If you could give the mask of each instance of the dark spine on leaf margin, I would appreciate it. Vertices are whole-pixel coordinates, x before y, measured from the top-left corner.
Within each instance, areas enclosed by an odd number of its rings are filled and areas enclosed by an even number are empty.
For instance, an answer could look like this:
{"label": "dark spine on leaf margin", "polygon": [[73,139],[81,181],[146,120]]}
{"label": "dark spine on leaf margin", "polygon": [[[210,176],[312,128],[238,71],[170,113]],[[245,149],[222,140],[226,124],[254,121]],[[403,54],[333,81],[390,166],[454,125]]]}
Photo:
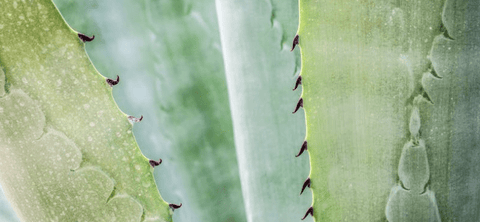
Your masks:
{"label": "dark spine on leaf margin", "polygon": [[300,36],[296,35],[293,40],[291,51],[293,51],[298,43],[299,43],[299,37]]}
{"label": "dark spine on leaf margin", "polygon": [[84,34],[80,33],[78,33],[78,36],[80,39],[81,40],[84,42],[89,42],[95,39],[95,35],[94,35],[91,37],[88,36]]}
{"label": "dark spine on leaf margin", "polygon": [[299,152],[295,157],[299,157],[306,149],[307,151],[307,143],[306,139],[303,143]]}
{"label": "dark spine on leaf margin", "polygon": [[302,77],[299,75],[296,81],[295,86],[293,89],[294,92],[298,87],[298,86],[302,84]]}
{"label": "dark spine on leaf margin", "polygon": [[303,221],[308,215],[309,213],[313,218],[313,206],[311,206],[307,211],[302,219]]}
{"label": "dark spine on leaf margin", "polygon": [[295,110],[292,112],[293,114],[297,112],[301,106],[302,108],[303,106],[303,98],[300,98],[298,102],[297,103]]}
{"label": "dark spine on leaf margin", "polygon": [[159,161],[151,160],[149,160],[150,165],[153,167],[160,165],[162,163],[162,159],[159,159]]}
{"label": "dark spine on leaf margin", "polygon": [[310,188],[311,186],[311,181],[310,177],[306,179],[302,187],[302,189],[300,193],[300,195],[302,194],[307,186]]}
{"label": "dark spine on leaf margin", "polygon": [[116,80],[111,79],[107,78],[106,80],[107,84],[109,84],[112,88],[113,86],[118,84],[120,80],[119,76],[117,74],[117,76]]}
{"label": "dark spine on leaf margin", "polygon": [[179,204],[181,205],[173,204],[169,204],[169,207],[173,210],[180,208],[182,205],[182,203]]}

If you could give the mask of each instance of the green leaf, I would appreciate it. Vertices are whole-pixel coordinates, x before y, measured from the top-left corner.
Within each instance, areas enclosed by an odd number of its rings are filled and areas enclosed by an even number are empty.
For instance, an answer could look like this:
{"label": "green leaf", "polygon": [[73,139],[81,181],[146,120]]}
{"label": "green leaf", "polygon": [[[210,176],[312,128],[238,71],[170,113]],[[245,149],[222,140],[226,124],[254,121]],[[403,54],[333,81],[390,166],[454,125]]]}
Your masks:
{"label": "green leaf", "polygon": [[127,116],[118,109],[111,95],[111,88],[93,66],[84,51],[84,45],[73,30],[64,21],[50,0],[40,1],[0,1],[1,10],[0,17],[0,64],[3,68],[0,79],[6,79],[0,101],[0,142],[2,149],[0,149],[0,179],[4,190],[21,219],[27,221],[65,221],[74,219],[80,221],[114,221],[120,218],[124,221],[171,221],[171,211],[167,203],[161,198],[152,175],[153,169],[140,151],[132,134],[132,124],[127,120]]}
{"label": "green leaf", "polygon": [[308,150],[311,157],[311,185],[314,197],[314,217],[318,221],[477,221],[478,195],[476,191],[479,187],[476,161],[478,157],[478,117],[479,111],[477,98],[478,52],[467,48],[478,46],[478,7],[476,3],[464,1],[322,1],[300,0],[300,24],[298,32],[302,51],[302,74],[304,104],[307,122],[307,132]]}

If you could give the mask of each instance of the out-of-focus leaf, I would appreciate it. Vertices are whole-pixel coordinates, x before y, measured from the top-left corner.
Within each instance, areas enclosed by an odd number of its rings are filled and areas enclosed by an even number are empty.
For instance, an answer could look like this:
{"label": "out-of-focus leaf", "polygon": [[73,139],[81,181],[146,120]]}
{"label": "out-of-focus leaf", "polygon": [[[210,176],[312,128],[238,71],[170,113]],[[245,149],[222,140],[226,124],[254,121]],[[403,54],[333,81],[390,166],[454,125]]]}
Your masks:
{"label": "out-of-focus leaf", "polygon": [[256,1],[216,0],[217,8],[228,86],[239,166],[246,211],[248,221],[256,222],[281,221],[299,221],[312,202],[308,193],[299,196],[301,185],[308,175],[308,159],[306,155],[295,158],[296,153],[302,144],[305,133],[303,114],[291,115],[300,94],[291,92],[295,80],[296,62],[295,54],[290,51],[290,42],[295,34],[298,10],[297,1]]}

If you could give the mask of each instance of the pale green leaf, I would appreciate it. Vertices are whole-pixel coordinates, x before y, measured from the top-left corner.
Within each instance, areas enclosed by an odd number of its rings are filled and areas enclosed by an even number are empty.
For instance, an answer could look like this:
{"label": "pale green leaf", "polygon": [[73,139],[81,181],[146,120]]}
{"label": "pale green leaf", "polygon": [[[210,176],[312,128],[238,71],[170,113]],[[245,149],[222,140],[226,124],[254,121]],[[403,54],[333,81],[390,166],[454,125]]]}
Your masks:
{"label": "pale green leaf", "polygon": [[293,116],[292,112],[300,94],[291,92],[295,80],[296,62],[295,54],[290,51],[290,43],[295,33],[297,12],[297,1],[250,1],[216,0],[229,94],[241,180],[246,212],[248,221],[299,221],[310,205],[311,199],[308,191],[299,197],[303,181],[307,179],[308,165],[308,159],[306,155],[295,159],[295,155],[302,144],[305,133],[304,117],[300,112]]}

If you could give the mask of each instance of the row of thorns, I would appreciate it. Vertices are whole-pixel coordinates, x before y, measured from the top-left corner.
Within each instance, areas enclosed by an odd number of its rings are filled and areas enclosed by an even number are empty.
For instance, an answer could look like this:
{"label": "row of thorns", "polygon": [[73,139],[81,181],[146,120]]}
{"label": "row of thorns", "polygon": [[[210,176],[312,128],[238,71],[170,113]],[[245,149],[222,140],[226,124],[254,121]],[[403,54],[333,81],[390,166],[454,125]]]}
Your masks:
{"label": "row of thorns", "polygon": [[[78,33],[78,35],[79,39],[85,43],[85,42],[89,42],[95,39],[95,35],[94,35],[91,37],[81,33]],[[118,74],[115,80],[113,79],[106,78],[106,83],[111,87],[112,87],[118,84],[120,80],[120,76],[119,78]],[[143,120],[143,115],[139,118],[137,118],[133,116],[128,116],[128,120],[133,123],[135,123],[139,122]],[[151,160],[149,160],[149,163],[153,168],[160,165],[162,163],[162,159],[159,159],[159,161]],[[169,206],[172,211],[181,207],[182,205],[182,203],[178,204],[180,205],[170,203]]]}
{"label": "row of thorns", "polygon": [[[305,181],[302,187],[300,194],[301,195],[304,191],[307,186],[310,188],[311,186],[311,180],[309,176]],[[307,148],[308,142],[305,140],[302,145],[299,152],[295,157],[299,157]],[[293,114],[297,112],[300,108],[301,106],[303,109],[303,98],[299,97],[301,98],[298,101],[294,111],[293,110]],[[293,51],[294,50],[296,46],[299,42],[299,36],[298,34],[294,37],[291,51]],[[298,86],[302,84],[302,79],[301,75],[299,75],[296,81],[295,86],[292,91],[295,91],[298,87]],[[313,206],[310,206],[302,219],[303,220],[310,214],[313,218]]]}

